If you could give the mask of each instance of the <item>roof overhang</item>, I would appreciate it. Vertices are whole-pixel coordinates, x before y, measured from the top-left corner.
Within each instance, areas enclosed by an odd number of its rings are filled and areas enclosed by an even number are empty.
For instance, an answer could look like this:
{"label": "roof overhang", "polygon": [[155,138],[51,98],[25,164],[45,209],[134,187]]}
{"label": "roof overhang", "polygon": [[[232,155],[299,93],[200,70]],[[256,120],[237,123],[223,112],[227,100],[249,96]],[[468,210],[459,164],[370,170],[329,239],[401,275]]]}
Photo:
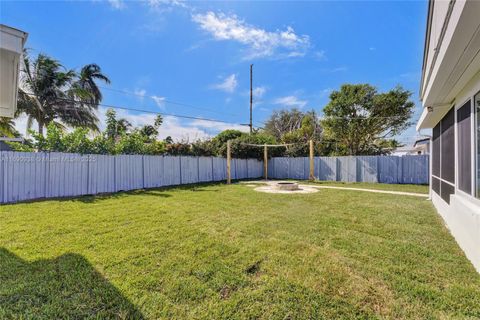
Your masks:
{"label": "roof overhang", "polygon": [[417,124],[416,130],[419,131],[422,129],[432,128],[436,126],[436,125],[447,113],[451,109],[451,104],[446,104],[444,105],[440,105],[424,108],[421,116]]}
{"label": "roof overhang", "polygon": [[0,97],[0,116],[4,117],[13,118],[15,113],[16,108],[18,88],[19,70],[21,58],[26,40],[28,35],[23,31],[0,24],[0,68],[2,71],[0,74],[0,88],[1,92]]}
{"label": "roof overhang", "polygon": [[[435,49],[428,51],[434,55],[432,64],[423,70],[422,79],[422,85],[420,94],[424,110],[417,126],[417,130],[434,127],[447,112],[451,106],[455,103],[455,99],[468,83],[480,71],[480,20],[478,16],[480,9],[480,1],[455,1],[446,15],[446,23]],[[427,25],[427,33],[432,28]],[[429,16],[434,11],[430,9]],[[426,34],[429,40],[430,35]],[[429,22],[433,19],[429,17]]]}

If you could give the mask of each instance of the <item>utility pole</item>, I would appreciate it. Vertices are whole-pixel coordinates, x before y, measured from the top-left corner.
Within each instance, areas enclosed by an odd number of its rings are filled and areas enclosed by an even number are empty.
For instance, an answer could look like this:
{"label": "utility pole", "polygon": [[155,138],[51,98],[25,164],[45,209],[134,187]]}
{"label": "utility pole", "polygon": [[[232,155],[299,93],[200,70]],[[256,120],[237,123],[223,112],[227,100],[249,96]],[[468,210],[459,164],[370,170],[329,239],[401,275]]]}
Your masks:
{"label": "utility pole", "polygon": [[253,64],[251,64],[250,67],[250,120],[249,124],[250,130],[250,134],[254,133],[253,132],[252,114],[253,106]]}

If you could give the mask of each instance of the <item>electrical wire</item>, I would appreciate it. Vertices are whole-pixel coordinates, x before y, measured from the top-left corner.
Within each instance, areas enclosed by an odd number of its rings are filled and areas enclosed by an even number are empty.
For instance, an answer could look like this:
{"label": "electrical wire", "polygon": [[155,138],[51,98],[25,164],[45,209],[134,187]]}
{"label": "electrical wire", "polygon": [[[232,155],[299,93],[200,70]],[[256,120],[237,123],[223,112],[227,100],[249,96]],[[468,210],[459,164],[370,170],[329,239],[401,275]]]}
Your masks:
{"label": "electrical wire", "polygon": [[[175,114],[171,113],[159,112],[148,110],[136,108],[130,108],[100,103],[93,103],[71,99],[63,98],[56,98],[56,99],[67,102],[78,103],[97,106],[100,106],[108,108],[132,111],[165,116],[168,116],[193,120],[205,121],[212,122],[229,124],[233,125],[248,126],[248,124],[235,123],[223,120],[192,116]],[[36,96],[34,93],[24,92],[26,94],[32,96]],[[73,110],[76,108],[66,108]]]}
{"label": "electrical wire", "polygon": [[[172,100],[162,99],[162,102],[169,104],[183,106],[189,108],[218,114],[222,115],[235,116],[241,116],[238,114],[236,114],[220,112],[208,108],[200,107],[185,103],[173,101]],[[114,92],[121,93],[127,95],[137,96],[142,98],[146,97],[150,98],[154,100],[159,97],[153,95],[141,94],[124,90],[113,88],[101,86],[96,85],[100,88]]]}

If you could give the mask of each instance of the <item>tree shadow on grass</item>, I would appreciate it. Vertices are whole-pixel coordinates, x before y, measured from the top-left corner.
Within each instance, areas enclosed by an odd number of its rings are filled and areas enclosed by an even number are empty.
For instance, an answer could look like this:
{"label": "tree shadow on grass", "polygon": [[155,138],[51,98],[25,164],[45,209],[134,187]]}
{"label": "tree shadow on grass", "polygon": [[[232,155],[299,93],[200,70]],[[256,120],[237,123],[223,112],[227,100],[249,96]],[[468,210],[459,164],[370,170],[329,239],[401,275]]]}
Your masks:
{"label": "tree shadow on grass", "polygon": [[111,284],[81,255],[70,253],[51,259],[39,260],[32,262],[25,261],[4,248],[0,248],[0,319],[82,319],[86,318],[105,319],[143,319],[141,312],[115,287]]}

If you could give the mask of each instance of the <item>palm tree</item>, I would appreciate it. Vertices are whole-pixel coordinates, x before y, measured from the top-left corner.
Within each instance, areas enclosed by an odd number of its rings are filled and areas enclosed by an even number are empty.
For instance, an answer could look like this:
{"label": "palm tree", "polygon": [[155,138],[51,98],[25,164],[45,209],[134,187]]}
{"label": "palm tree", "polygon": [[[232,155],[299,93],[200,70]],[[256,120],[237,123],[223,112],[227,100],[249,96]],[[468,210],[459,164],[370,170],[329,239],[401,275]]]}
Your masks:
{"label": "palm tree", "polygon": [[73,70],[66,70],[58,61],[40,53],[32,62],[25,51],[24,58],[24,67],[22,71],[18,103],[17,114],[24,113],[28,116],[27,126],[30,130],[34,120],[38,123],[38,133],[43,135],[43,129],[52,122],[58,125],[64,124],[74,127],[86,127],[98,131],[98,119],[95,113],[103,97],[95,81],[100,80],[110,84],[110,80],[101,72],[100,66],[94,64],[86,65],[78,74]]}
{"label": "palm tree", "polygon": [[11,137],[18,135],[18,133],[15,129],[14,125],[15,125],[12,119],[4,117],[0,117],[0,136]]}
{"label": "palm tree", "polygon": [[98,131],[98,119],[95,114],[96,111],[103,98],[100,88],[98,86],[96,81],[101,81],[109,84],[110,82],[109,78],[102,73],[100,67],[96,64],[88,64],[83,67],[68,92],[69,97],[73,100],[77,101],[76,108],[68,108],[65,117],[68,118],[67,124],[76,127],[86,127],[96,131]]}
{"label": "palm tree", "polygon": [[132,124],[127,120],[124,118],[122,118],[117,121],[117,135],[126,133],[132,128]]}

